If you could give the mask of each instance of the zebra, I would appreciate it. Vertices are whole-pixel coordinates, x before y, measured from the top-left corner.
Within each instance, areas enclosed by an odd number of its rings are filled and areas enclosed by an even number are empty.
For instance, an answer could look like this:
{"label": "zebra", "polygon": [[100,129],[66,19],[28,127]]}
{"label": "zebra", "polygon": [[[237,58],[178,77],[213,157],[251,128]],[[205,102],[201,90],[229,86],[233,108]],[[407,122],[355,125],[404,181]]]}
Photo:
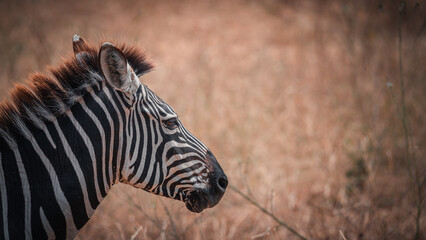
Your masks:
{"label": "zebra", "polygon": [[113,185],[121,182],[152,193],[184,202],[188,210],[197,213],[214,206],[220,201],[228,184],[227,177],[210,149],[185,128],[172,108],[138,79],[153,68],[143,52],[134,46],[105,43],[97,45],[90,43],[75,35],[73,39],[74,54],[58,66],[50,68],[51,76],[36,73],[30,76],[26,84],[16,85],[0,106],[0,239],[72,239],[87,222]]}

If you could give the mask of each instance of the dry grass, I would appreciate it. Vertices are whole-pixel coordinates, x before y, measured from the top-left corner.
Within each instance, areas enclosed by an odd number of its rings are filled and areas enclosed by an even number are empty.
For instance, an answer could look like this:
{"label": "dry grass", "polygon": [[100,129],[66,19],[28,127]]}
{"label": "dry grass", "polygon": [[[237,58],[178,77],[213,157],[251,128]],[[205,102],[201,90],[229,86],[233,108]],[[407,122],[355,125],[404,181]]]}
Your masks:
{"label": "dry grass", "polygon": [[[393,1],[195,1],[81,1],[39,1],[0,2],[0,96],[6,96],[7,89],[33,71],[45,71],[45,65],[59,63],[60,57],[72,53],[71,36],[76,33],[91,41],[101,38],[134,42],[145,48],[157,65],[156,70],[144,76],[143,80],[179,113],[184,124],[213,150],[233,185],[309,239],[413,239],[415,234],[416,196],[415,185],[410,181],[405,154],[404,132],[391,96],[392,90],[399,102],[400,96],[398,55],[398,9],[401,3]],[[114,187],[77,239],[291,239],[296,237],[235,193],[229,190],[219,205],[200,214],[189,213],[182,203],[158,197],[124,185]],[[408,1],[402,25],[405,93],[412,153],[417,173],[421,178],[421,194],[425,193],[426,157],[426,128],[425,123],[426,83],[426,4]],[[425,238],[426,217],[423,211],[420,224],[421,238]],[[394,83],[392,89],[385,87],[388,82]]]}

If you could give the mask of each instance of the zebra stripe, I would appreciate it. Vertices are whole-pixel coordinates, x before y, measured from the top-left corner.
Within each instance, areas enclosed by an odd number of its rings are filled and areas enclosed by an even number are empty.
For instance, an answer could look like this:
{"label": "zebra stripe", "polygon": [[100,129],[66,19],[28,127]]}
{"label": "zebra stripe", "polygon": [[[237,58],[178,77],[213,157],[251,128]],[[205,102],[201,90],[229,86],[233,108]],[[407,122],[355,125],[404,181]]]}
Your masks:
{"label": "zebra stripe", "polygon": [[[92,120],[96,126],[100,134],[102,143],[102,149],[105,149],[105,132],[103,128],[101,123],[94,113],[88,108],[84,100],[82,100],[81,103],[81,105],[86,113],[87,113]],[[108,192],[108,186],[105,173],[105,165],[103,160],[102,163],[102,167],[101,165],[102,174],[102,178],[104,187],[104,191],[105,193]],[[101,160],[105,159],[105,155],[104,151],[100,151],[102,152]],[[97,170],[97,165],[96,168]]]}
{"label": "zebra stripe", "polygon": [[56,239],[55,233],[54,232],[41,206],[39,211],[40,213],[40,217],[44,228],[47,234],[49,240],[50,239]]}
{"label": "zebra stripe", "polygon": [[[112,101],[110,101],[114,109],[115,113],[117,116],[119,122],[118,125],[119,125],[118,130],[119,128],[118,132],[121,133],[123,130],[123,121],[122,119],[116,103],[113,101],[112,100],[112,95],[108,88],[103,88],[105,89],[105,93],[109,100],[110,98],[111,100]],[[117,155],[119,160],[118,166],[120,166],[121,158],[118,156],[121,156],[122,152],[123,138],[119,136],[118,139],[118,144],[116,157]],[[116,171],[116,174],[114,183],[116,183],[117,180],[118,182],[119,176],[119,171]]]}
{"label": "zebra stripe", "polygon": [[102,197],[99,188],[97,172],[97,168],[96,161],[93,144],[92,143],[89,137],[83,129],[79,122],[77,121],[71,111],[67,113],[67,115],[73,124],[75,128],[81,136],[85,144],[88,148],[93,169],[94,169],[93,173],[94,173],[93,177],[97,200],[99,202],[101,202],[103,198]]}
{"label": "zebra stripe", "polygon": [[[56,120],[53,122],[56,129],[59,134],[62,145],[64,148],[66,156],[67,156],[71,163],[74,170],[77,175],[80,187],[82,188],[83,194],[83,199],[85,204],[86,212],[87,215],[90,216],[93,214],[94,210],[91,206],[88,197],[88,191],[83,173],[77,159],[70,146],[64,134],[59,126],[57,121]],[[67,112],[68,117],[73,114],[71,112]]]}
{"label": "zebra stripe", "polygon": [[[71,239],[77,231],[77,229],[73,221],[71,212],[71,208],[66,198],[62,189],[61,189],[58,177],[53,170],[54,169],[52,165],[44,153],[41,149],[33,136],[31,136],[30,141],[33,148],[40,157],[44,166],[48,171],[53,187],[56,199],[63,213],[65,213],[66,218],[65,219],[67,228],[66,229],[66,236]],[[26,235],[26,239],[32,239],[32,237],[27,237]],[[29,230],[25,231],[28,232],[32,232]],[[31,229],[30,227],[29,227],[25,229]],[[25,226],[31,226],[29,224]],[[27,182],[27,186],[29,186],[28,184]]]}
{"label": "zebra stripe", "polygon": [[[90,91],[90,93],[92,97],[101,108],[106,116],[111,130],[111,134],[109,146],[109,151],[107,151],[106,146],[104,147],[102,152],[108,152],[109,154],[108,169],[109,181],[110,179],[108,186],[110,186],[113,184],[112,179],[112,153],[112,149],[114,138],[114,125],[111,117],[104,103],[99,97],[95,95],[94,91]],[[103,84],[102,82],[101,84],[101,88],[104,89]]]}
{"label": "zebra stripe", "polygon": [[[6,186],[3,184],[1,184],[0,187],[1,194],[2,210],[3,227],[4,237],[6,240],[10,239],[9,238],[8,220],[7,217],[8,208],[7,201],[7,195]],[[0,151],[0,182],[3,183],[5,182],[5,178],[3,169],[2,160],[2,155]]]}
{"label": "zebra stripe", "polygon": [[[19,171],[19,175],[21,180],[24,197],[25,205],[25,226],[30,226],[31,224],[31,196],[30,191],[29,184],[25,168],[21,158],[21,155],[17,148],[14,148],[13,151],[15,158]],[[25,235],[26,239],[32,239],[31,232],[31,231],[27,230],[30,228],[25,228]]]}

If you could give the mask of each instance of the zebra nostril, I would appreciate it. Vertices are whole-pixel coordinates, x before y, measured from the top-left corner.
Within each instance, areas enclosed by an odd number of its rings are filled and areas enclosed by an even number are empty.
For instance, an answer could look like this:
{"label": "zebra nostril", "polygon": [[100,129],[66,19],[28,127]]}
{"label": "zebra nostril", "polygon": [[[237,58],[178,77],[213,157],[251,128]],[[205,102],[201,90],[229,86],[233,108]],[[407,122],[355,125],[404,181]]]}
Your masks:
{"label": "zebra nostril", "polygon": [[220,177],[218,180],[217,184],[220,190],[224,192],[228,184],[228,181],[226,177]]}

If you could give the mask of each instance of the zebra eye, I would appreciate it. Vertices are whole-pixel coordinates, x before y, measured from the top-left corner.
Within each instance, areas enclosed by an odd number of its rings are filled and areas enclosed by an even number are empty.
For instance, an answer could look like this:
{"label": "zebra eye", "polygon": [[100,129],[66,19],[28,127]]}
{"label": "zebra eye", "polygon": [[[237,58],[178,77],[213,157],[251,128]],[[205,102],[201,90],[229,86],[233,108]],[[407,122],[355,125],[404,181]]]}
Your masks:
{"label": "zebra eye", "polygon": [[170,118],[172,119],[163,120],[163,123],[165,127],[171,130],[173,130],[177,128],[178,127],[178,123],[177,118]]}

